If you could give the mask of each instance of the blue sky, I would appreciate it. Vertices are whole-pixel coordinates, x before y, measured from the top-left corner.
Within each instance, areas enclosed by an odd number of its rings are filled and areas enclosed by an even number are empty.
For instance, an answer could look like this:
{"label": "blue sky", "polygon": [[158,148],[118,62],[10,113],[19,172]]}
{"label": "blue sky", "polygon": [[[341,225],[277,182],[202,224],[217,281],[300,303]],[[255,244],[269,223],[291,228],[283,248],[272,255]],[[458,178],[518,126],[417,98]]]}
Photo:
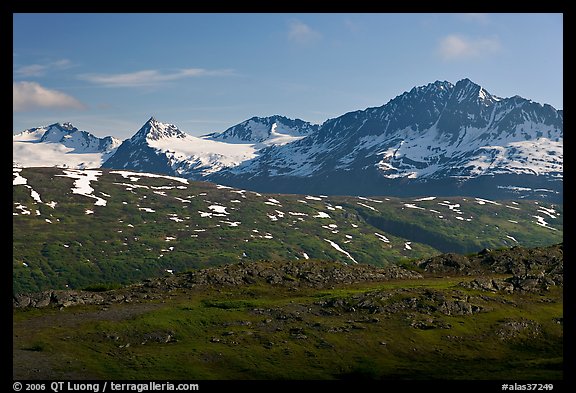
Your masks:
{"label": "blue sky", "polygon": [[13,14],[13,132],[57,122],[69,122],[98,136],[112,135],[122,139],[132,136],[151,115],[160,121],[174,124],[187,133],[197,135],[223,130],[251,117],[278,114],[318,123],[351,111],[382,105],[412,87],[444,79],[453,83],[466,77],[486,88],[490,93],[503,97],[517,95],[563,109],[563,14],[318,14]]}

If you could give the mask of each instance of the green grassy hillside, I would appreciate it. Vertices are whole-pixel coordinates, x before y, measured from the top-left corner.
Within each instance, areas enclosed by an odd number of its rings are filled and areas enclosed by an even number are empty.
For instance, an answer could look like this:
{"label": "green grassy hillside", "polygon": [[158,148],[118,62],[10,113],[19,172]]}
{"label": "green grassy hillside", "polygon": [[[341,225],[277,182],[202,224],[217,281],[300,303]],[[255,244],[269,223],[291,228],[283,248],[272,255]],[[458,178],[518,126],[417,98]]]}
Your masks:
{"label": "green grassy hillside", "polygon": [[128,287],[89,295],[97,304],[72,305],[65,299],[80,298],[78,290],[52,293],[49,303],[13,309],[13,375],[14,379],[148,379],[152,380],[257,379],[309,379],[460,380],[553,381],[563,379],[563,247],[555,246],[536,250],[512,249],[459,258],[476,273],[458,272],[451,255],[433,258],[420,265],[420,272],[397,267],[381,268],[312,261],[240,263],[150,280]]}
{"label": "green grassy hillside", "polygon": [[[93,285],[109,286],[203,267],[227,264],[241,261],[314,259],[338,261],[344,264],[360,263],[383,266],[426,257],[443,252],[472,252],[485,247],[494,248],[517,245],[540,246],[562,242],[563,228],[563,206],[534,201],[488,201],[472,198],[424,198],[352,197],[292,195],[267,195],[200,182],[114,171],[81,171],[52,168],[26,168],[14,171],[13,202],[13,293],[50,289],[81,288]],[[77,178],[92,188],[75,193]]]}

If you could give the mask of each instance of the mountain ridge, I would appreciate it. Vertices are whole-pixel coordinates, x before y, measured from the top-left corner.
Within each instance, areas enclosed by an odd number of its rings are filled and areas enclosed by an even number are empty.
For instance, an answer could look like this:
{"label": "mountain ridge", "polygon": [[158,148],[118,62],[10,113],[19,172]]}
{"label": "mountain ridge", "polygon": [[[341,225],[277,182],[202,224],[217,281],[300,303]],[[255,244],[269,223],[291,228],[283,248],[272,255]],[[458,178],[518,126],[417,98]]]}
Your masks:
{"label": "mountain ridge", "polygon": [[[351,112],[325,122],[317,133],[288,145],[266,150],[256,159],[211,175],[213,181],[234,186],[246,186],[250,181],[258,191],[285,192],[291,187],[300,192],[318,192],[346,194],[357,188],[364,194],[380,194],[397,195],[399,186],[413,188],[413,195],[431,186],[436,193],[443,188],[451,190],[446,195],[469,195],[486,192],[484,178],[500,177],[492,188],[490,197],[506,195],[497,187],[544,188],[557,195],[561,194],[561,182],[554,182],[562,177],[563,144],[562,111],[555,111],[550,105],[540,105],[516,96],[508,99],[493,96],[469,80],[463,80],[454,85],[448,82],[436,82],[413,89],[398,96],[382,106]],[[280,183],[290,183],[286,188]],[[353,179],[362,179],[363,184]]]}
{"label": "mountain ridge", "polygon": [[114,155],[121,141],[111,136],[100,138],[95,136],[89,132],[80,130],[68,122],[63,122],[26,130],[13,136],[13,161],[15,165],[27,167],[34,166],[57,166],[79,168],[99,167],[109,158]]}
{"label": "mountain ridge", "polygon": [[179,176],[265,192],[388,195],[424,195],[426,188],[447,195],[472,195],[494,198],[525,197],[561,201],[563,169],[563,111],[516,96],[505,98],[498,97],[466,78],[457,82],[437,81],[406,91],[381,106],[350,112],[317,125],[283,116],[253,117],[222,132],[196,137],[185,133],[172,124],[162,123],[152,117],[130,138],[126,140],[102,164],[103,168],[127,169]]}

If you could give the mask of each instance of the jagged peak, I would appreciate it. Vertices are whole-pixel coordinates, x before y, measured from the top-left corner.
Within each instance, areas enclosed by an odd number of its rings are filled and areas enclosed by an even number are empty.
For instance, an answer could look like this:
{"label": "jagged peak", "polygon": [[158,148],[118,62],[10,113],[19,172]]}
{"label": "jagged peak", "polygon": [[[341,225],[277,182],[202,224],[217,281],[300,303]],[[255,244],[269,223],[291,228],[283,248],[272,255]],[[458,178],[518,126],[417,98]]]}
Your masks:
{"label": "jagged peak", "polygon": [[454,86],[454,91],[453,95],[459,102],[466,101],[477,101],[485,105],[489,105],[501,100],[501,98],[493,95],[490,93],[480,85],[474,82],[467,78],[458,81]]}
{"label": "jagged peak", "polygon": [[457,91],[468,91],[472,92],[474,91],[479,92],[482,88],[481,86],[473,82],[469,79],[468,78],[464,78],[464,79],[458,81],[454,86],[454,90]]}
{"label": "jagged peak", "polygon": [[184,138],[185,134],[181,131],[175,125],[166,123],[159,122],[153,115],[149,119],[131,139],[133,142],[149,140],[158,140],[166,138],[170,138],[174,137],[179,138]]}
{"label": "jagged peak", "polygon": [[55,123],[48,126],[45,131],[40,140],[40,142],[60,142],[63,137],[74,133],[80,131],[69,122],[64,123]]}
{"label": "jagged peak", "polygon": [[453,88],[454,86],[451,82],[445,81],[436,80],[435,82],[429,83],[425,85],[415,87],[410,91],[413,92],[421,91],[440,90],[445,90],[443,89],[449,90]]}
{"label": "jagged peak", "polygon": [[454,85],[456,86],[460,85],[469,86],[467,85],[475,86],[479,86],[479,85],[475,83],[468,78],[464,78],[460,80]]}
{"label": "jagged peak", "polygon": [[276,114],[268,116],[262,117],[255,116],[239,124],[247,124],[251,121],[256,123],[260,123],[268,125],[271,125],[279,122],[284,124],[289,123],[308,123],[300,119],[292,119],[282,115]]}

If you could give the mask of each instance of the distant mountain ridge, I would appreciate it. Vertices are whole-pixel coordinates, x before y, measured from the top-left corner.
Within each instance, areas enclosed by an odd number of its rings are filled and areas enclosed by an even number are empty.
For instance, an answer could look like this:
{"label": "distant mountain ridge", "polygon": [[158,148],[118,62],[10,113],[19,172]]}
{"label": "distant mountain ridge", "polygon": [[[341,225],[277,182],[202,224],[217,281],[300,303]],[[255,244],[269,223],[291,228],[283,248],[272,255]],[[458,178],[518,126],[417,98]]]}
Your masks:
{"label": "distant mountain ridge", "polygon": [[287,144],[303,138],[318,127],[301,120],[291,120],[279,115],[265,118],[252,118],[221,133],[215,133],[199,137],[192,136],[181,131],[175,125],[161,123],[152,116],[133,137],[123,142],[116,153],[103,164],[103,168],[118,168],[177,175],[195,179],[200,179],[226,168],[233,167],[256,157],[259,150],[271,146]]}
{"label": "distant mountain ridge", "polygon": [[286,142],[291,142],[291,139],[299,139],[313,133],[318,131],[319,125],[312,124],[299,119],[291,119],[278,115],[263,118],[259,117],[254,117],[230,128],[221,133],[210,134],[214,140],[239,143],[252,142],[261,143],[271,139],[273,140],[283,136],[284,138],[288,137]]}
{"label": "distant mountain ridge", "polygon": [[438,195],[473,195],[493,198],[526,197],[562,201],[563,157],[563,111],[516,96],[508,98],[497,97],[467,78],[453,84],[446,81],[437,81],[424,86],[415,87],[391,100],[385,105],[347,113],[318,125],[277,115],[251,118],[222,132],[196,137],[186,134],[173,125],[161,123],[152,117],[132,138],[126,140],[101,166],[105,168],[126,169],[175,175],[264,192],[383,195],[422,195],[432,192]]}
{"label": "distant mountain ridge", "polygon": [[347,194],[352,193],[402,195],[423,195],[428,190],[443,195],[460,195],[479,194],[491,197],[501,197],[512,190],[542,189],[541,196],[557,196],[561,194],[563,170],[563,113],[548,105],[541,105],[520,97],[502,98],[494,96],[467,78],[454,85],[448,82],[437,82],[415,88],[395,98],[383,106],[349,113],[325,122],[316,133],[290,144],[265,150],[258,158],[214,174],[210,179],[223,184],[246,187],[250,184],[259,191],[278,192],[322,192],[330,194]]}
{"label": "distant mountain ridge", "polygon": [[13,164],[20,166],[57,166],[79,168],[87,168],[98,167],[114,154],[121,141],[111,136],[99,138],[86,131],[81,131],[70,123],[56,123],[48,126],[29,129],[13,136]]}

